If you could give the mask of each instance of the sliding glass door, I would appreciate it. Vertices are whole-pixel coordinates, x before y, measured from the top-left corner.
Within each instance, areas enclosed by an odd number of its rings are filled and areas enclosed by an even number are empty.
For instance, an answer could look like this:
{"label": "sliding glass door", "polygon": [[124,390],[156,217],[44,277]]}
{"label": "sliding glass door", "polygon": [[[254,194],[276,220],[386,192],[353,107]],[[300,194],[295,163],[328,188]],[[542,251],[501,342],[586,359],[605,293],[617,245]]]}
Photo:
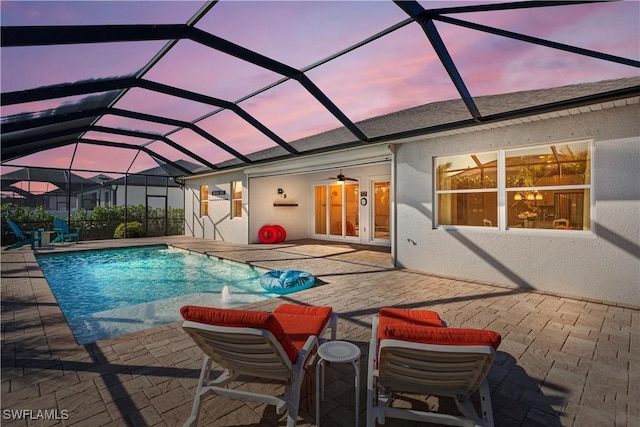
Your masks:
{"label": "sliding glass door", "polygon": [[315,196],[314,229],[314,234],[322,236],[345,237],[359,237],[359,184],[356,182],[344,182],[342,183],[316,185],[314,192]]}

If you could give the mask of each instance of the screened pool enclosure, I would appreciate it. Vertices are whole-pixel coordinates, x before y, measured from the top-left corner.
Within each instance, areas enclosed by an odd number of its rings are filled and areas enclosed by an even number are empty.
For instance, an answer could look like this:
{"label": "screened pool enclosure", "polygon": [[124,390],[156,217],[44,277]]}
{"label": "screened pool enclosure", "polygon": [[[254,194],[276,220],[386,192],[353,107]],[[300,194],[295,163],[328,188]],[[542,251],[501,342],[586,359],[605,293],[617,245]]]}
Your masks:
{"label": "screened pool enclosure", "polygon": [[[182,181],[185,177],[411,138],[612,101],[640,94],[640,87],[631,79],[615,89],[596,88],[577,97],[558,91],[554,100],[531,97],[514,104],[484,105],[480,97],[638,76],[640,61],[638,50],[638,2],[537,1],[533,2],[392,1],[302,2],[90,2],[38,2],[2,1],[1,49],[2,85],[2,225],[11,217],[27,228],[45,227],[53,217],[60,217],[83,229],[82,239],[111,238],[118,223],[141,222],[146,235],[184,234]],[[419,120],[406,120],[406,109],[455,100],[448,110]],[[390,126],[378,127],[367,119],[384,115],[395,118]],[[616,21],[615,31],[604,20]],[[512,187],[524,193],[526,184]]]}

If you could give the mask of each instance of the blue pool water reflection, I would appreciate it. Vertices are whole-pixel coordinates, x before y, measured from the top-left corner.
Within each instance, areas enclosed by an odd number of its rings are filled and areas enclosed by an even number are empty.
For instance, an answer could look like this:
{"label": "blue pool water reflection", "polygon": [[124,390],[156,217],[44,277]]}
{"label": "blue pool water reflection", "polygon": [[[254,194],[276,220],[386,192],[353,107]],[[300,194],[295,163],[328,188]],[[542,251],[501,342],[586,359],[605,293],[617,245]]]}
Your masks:
{"label": "blue pool water reflection", "polygon": [[186,304],[194,304],[221,307],[232,307],[274,297],[260,286],[260,276],[266,271],[248,266],[164,246],[40,255],[36,258],[79,344],[84,344],[180,320],[179,308]]}

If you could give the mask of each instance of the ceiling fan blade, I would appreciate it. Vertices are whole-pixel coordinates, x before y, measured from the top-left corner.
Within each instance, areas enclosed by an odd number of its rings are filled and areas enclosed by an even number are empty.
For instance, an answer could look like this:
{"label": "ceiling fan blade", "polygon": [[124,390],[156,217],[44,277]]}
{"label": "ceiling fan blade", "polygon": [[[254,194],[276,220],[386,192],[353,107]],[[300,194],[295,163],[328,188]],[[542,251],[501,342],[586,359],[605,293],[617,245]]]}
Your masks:
{"label": "ceiling fan blade", "polygon": [[353,181],[358,182],[359,180],[357,179],[344,176],[340,176],[336,177],[328,177],[327,179],[331,180],[346,181]]}
{"label": "ceiling fan blade", "polygon": [[343,172],[341,170],[340,173],[335,177],[329,177],[326,179],[341,181],[339,182],[352,181],[358,181],[358,179],[347,177],[341,173]]}

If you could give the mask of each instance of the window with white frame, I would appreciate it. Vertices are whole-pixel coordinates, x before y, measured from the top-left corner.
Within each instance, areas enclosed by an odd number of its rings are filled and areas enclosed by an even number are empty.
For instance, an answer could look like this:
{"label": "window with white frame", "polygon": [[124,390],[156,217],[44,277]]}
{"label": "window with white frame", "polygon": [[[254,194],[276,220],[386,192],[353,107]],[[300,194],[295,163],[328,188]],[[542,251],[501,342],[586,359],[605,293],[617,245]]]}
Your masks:
{"label": "window with white frame", "polygon": [[231,191],[232,195],[231,202],[231,218],[242,217],[242,181],[235,181],[231,183]]}
{"label": "window with white frame", "polygon": [[209,206],[208,201],[209,201],[208,194],[208,185],[200,185],[200,217],[208,216],[208,210]]}
{"label": "window with white frame", "polygon": [[437,226],[481,226],[505,229],[523,228],[567,230],[590,230],[591,208],[591,171],[592,141],[581,141],[552,144],[436,158],[434,162],[437,222]]}

